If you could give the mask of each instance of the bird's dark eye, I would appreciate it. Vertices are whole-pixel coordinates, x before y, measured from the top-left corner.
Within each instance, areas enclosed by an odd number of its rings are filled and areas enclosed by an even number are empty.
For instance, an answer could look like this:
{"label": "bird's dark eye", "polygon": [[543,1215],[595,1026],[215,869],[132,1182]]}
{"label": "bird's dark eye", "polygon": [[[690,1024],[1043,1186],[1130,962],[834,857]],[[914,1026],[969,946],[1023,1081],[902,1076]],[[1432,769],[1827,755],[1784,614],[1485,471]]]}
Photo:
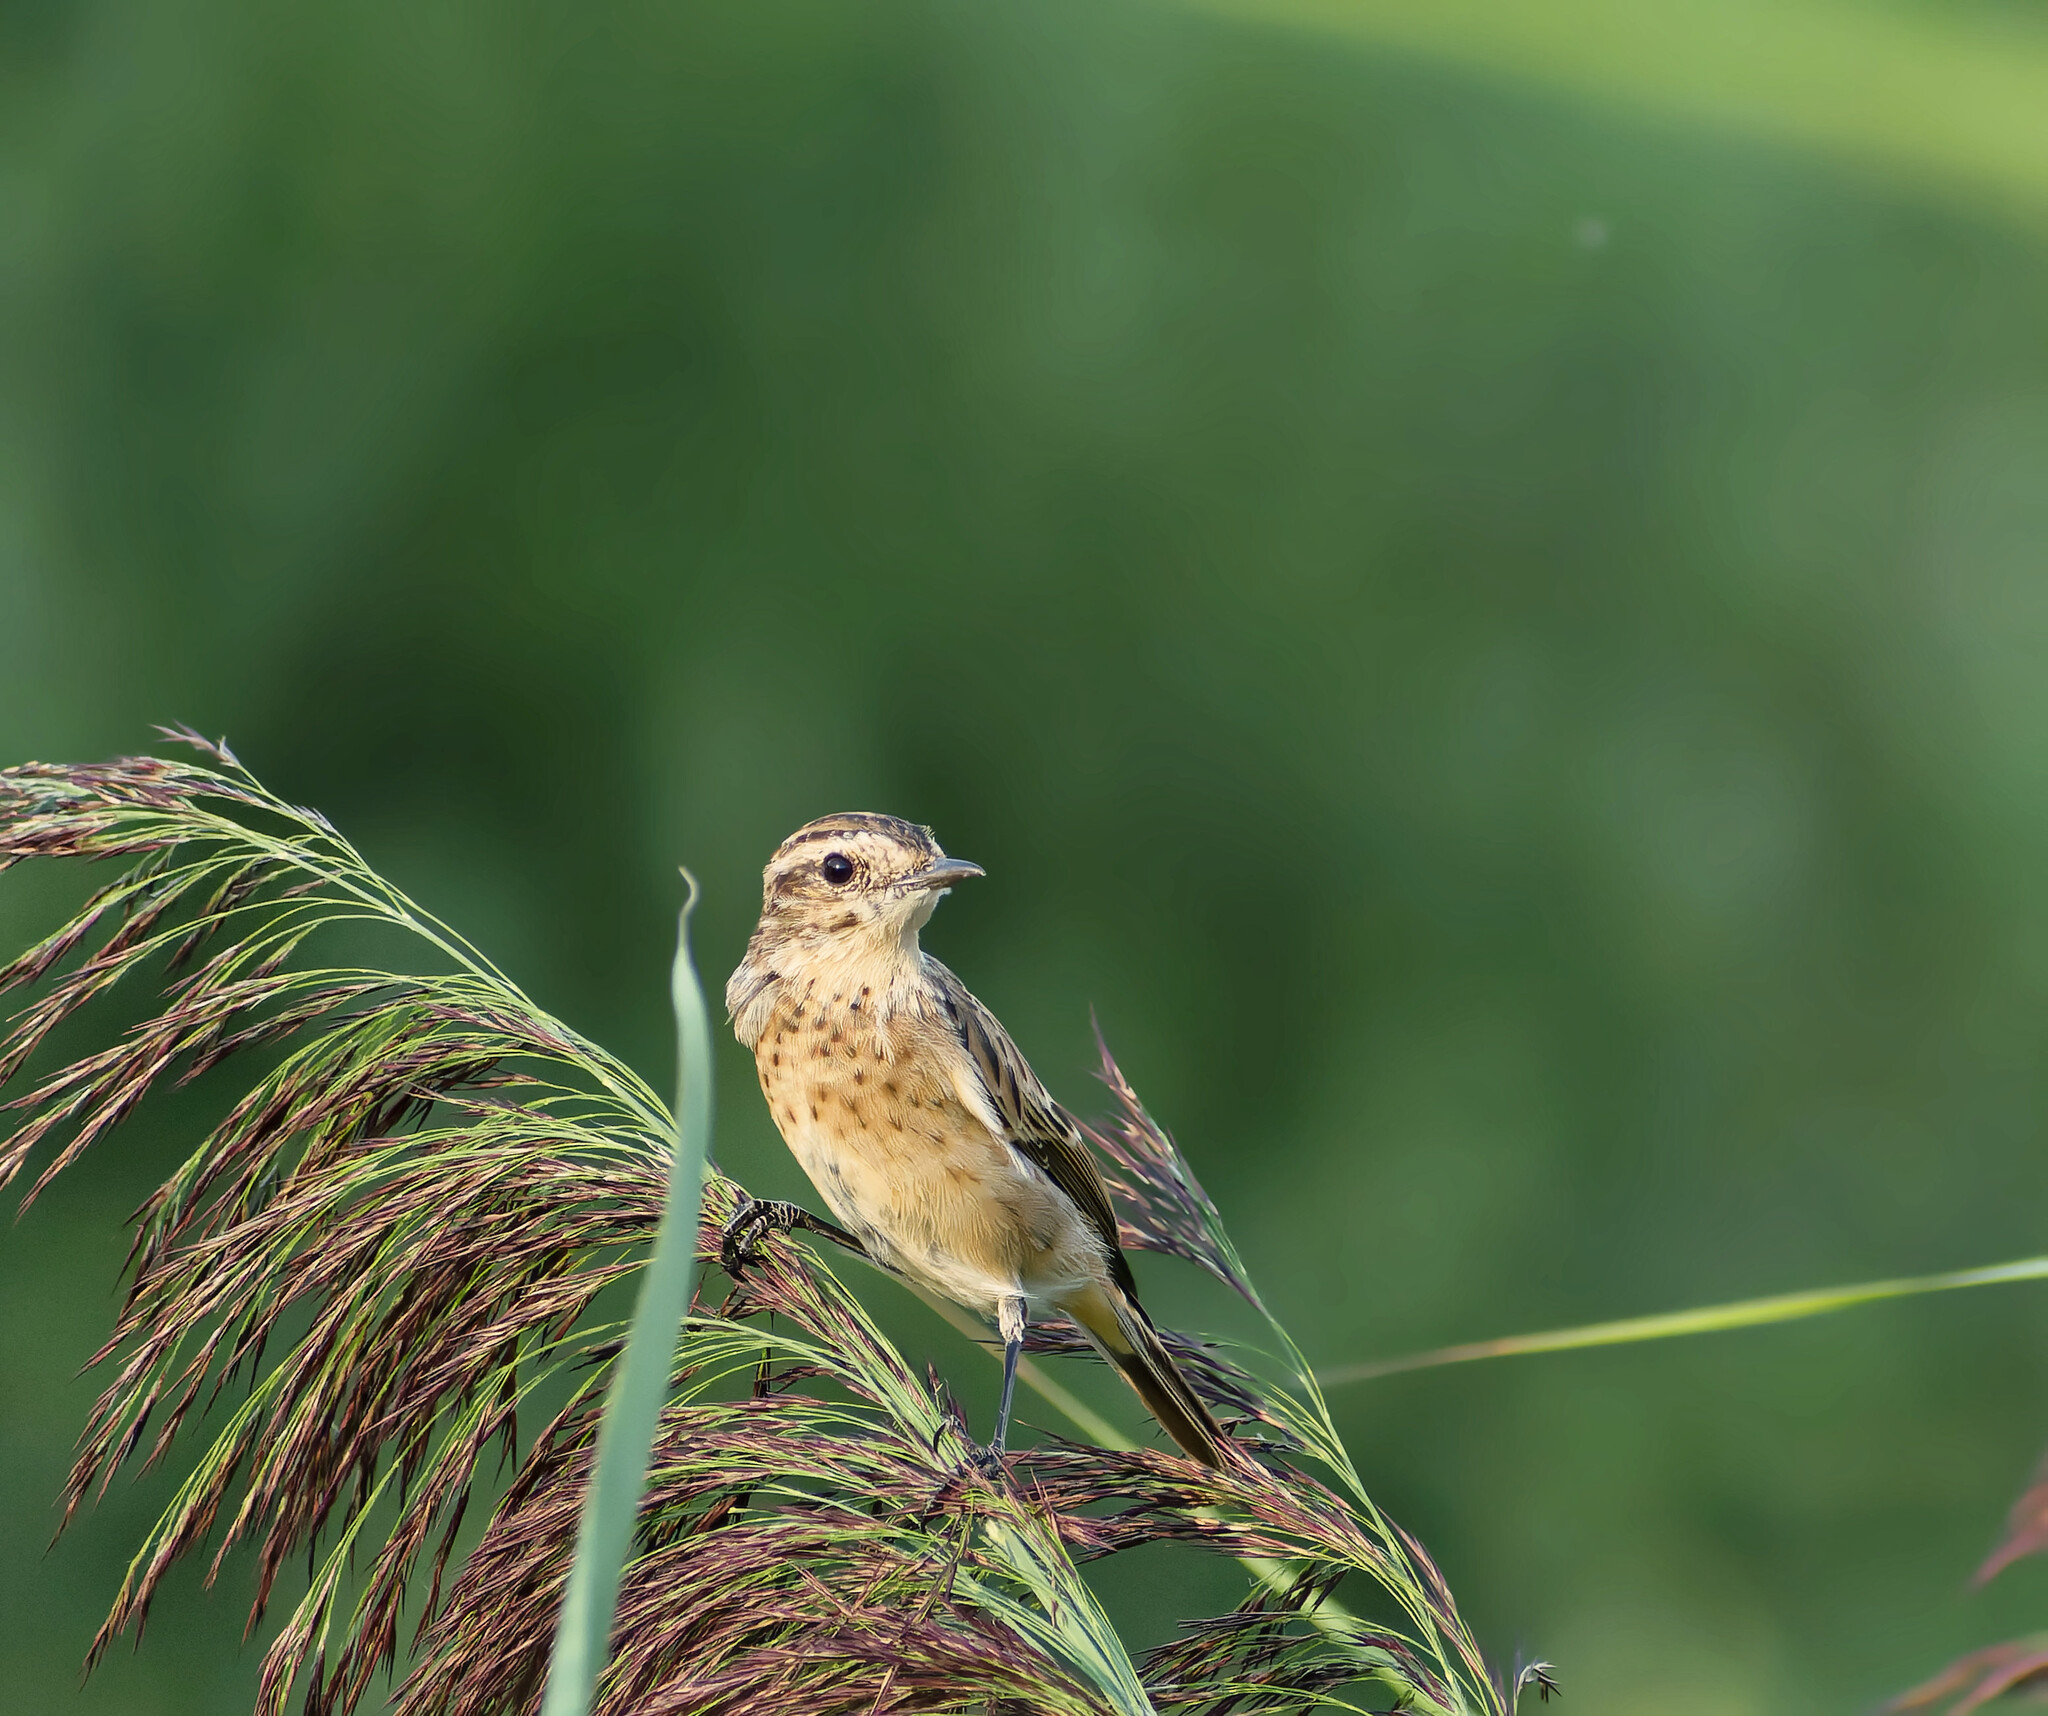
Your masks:
{"label": "bird's dark eye", "polygon": [[851,880],[855,871],[854,863],[846,855],[839,853],[830,853],[821,861],[820,870],[825,880],[834,887],[843,886]]}

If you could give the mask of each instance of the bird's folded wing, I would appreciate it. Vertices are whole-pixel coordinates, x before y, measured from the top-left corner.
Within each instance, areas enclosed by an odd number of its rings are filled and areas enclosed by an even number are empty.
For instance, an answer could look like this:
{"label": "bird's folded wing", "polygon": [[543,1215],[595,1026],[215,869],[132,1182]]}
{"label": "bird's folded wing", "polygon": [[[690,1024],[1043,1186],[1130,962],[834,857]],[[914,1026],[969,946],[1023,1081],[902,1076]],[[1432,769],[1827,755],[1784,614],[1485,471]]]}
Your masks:
{"label": "bird's folded wing", "polygon": [[1134,1281],[1119,1245],[1117,1219],[1097,1165],[1074,1120],[1047,1091],[999,1022],[948,968],[927,954],[926,963],[1007,1141],[1034,1163],[1076,1206],[1104,1241],[1113,1281],[1127,1293],[1135,1293]]}

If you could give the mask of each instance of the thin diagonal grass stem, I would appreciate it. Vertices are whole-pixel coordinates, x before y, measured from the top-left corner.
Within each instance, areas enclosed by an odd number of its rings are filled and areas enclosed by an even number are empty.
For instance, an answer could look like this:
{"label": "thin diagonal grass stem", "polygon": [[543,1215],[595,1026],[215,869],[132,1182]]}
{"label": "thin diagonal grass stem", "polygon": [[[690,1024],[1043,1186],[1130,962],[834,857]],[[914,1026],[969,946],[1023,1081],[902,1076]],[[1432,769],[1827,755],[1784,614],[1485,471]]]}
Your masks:
{"label": "thin diagonal grass stem", "polygon": [[1320,1373],[1325,1387],[1368,1380],[1423,1369],[1494,1358],[1626,1344],[1794,1321],[1884,1300],[2048,1278],[2048,1257],[2035,1257],[2002,1264],[1917,1277],[1896,1278],[1757,1298],[1678,1311],[1448,1346],[1389,1359],[1331,1367]]}

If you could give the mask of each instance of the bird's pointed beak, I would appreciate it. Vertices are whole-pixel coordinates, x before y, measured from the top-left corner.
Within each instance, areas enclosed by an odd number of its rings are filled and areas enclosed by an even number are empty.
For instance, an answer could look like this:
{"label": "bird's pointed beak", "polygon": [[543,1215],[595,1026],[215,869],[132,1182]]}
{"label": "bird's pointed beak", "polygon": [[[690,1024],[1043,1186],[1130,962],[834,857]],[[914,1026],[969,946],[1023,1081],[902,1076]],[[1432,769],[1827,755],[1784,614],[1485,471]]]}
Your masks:
{"label": "bird's pointed beak", "polygon": [[962,881],[983,877],[985,873],[981,867],[969,861],[955,858],[942,858],[923,870],[904,878],[903,886],[938,890],[948,888]]}

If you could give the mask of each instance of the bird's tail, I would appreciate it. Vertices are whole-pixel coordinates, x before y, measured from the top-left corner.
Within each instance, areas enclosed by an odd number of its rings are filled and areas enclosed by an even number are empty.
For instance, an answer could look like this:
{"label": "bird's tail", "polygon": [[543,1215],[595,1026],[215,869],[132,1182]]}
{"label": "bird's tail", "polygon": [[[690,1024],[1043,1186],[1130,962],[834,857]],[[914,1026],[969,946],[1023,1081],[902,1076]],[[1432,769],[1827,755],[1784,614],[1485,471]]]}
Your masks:
{"label": "bird's tail", "polygon": [[1221,1467],[1225,1437],[1174,1361],[1154,1326],[1136,1299],[1110,1283],[1094,1284],[1058,1306],[1075,1320],[1099,1352],[1122,1373],[1150,1412],[1185,1455],[1206,1466]]}

